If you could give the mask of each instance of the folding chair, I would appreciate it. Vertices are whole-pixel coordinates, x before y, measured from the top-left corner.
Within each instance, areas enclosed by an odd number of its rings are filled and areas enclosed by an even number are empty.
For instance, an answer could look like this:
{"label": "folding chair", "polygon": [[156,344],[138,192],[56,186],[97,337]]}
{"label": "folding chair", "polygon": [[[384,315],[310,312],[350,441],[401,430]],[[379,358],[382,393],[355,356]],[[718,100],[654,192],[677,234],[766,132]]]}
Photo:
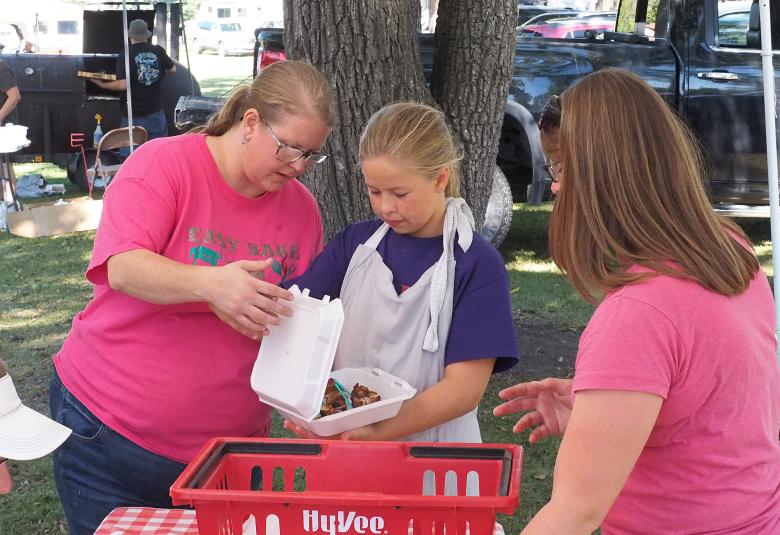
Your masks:
{"label": "folding chair", "polygon": [[[109,183],[121,166],[121,163],[116,165],[104,165],[101,161],[101,153],[111,150],[131,146],[129,131],[131,127],[122,127],[107,132],[101,139],[97,147],[94,165],[87,170],[87,176],[91,191],[96,179],[99,176],[103,183],[103,187],[107,188]],[[132,128],[132,145],[136,146],[145,143],[148,139],[147,131],[143,127],[134,125]]]}

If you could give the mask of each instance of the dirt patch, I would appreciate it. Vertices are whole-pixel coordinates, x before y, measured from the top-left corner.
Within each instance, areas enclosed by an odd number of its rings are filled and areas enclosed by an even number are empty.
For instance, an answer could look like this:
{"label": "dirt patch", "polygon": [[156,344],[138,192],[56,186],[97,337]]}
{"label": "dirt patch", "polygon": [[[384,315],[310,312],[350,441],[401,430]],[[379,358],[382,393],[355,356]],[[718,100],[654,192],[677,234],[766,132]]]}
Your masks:
{"label": "dirt patch", "polygon": [[575,358],[581,331],[576,329],[566,328],[551,322],[528,315],[516,315],[514,320],[520,346],[521,358],[520,364],[506,373],[507,379],[517,382],[551,377],[573,377]]}

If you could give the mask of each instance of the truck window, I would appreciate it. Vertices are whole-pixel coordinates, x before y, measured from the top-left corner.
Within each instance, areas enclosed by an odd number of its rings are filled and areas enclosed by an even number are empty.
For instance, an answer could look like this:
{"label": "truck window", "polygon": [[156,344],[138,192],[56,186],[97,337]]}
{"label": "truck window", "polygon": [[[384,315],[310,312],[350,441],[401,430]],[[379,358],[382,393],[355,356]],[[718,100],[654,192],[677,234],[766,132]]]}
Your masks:
{"label": "truck window", "polygon": [[621,33],[636,34],[651,40],[668,37],[669,5],[669,0],[648,0],[645,12],[637,11],[637,0],[622,0],[620,4],[617,19],[616,32]]}
{"label": "truck window", "polygon": [[[723,47],[757,49],[761,47],[760,38],[760,25],[758,13],[758,0],[721,0],[717,2],[716,36],[717,40],[716,45]],[[776,27],[779,22],[776,3],[770,3],[770,16],[772,20],[773,37],[772,41],[774,50],[780,49],[780,30]]]}

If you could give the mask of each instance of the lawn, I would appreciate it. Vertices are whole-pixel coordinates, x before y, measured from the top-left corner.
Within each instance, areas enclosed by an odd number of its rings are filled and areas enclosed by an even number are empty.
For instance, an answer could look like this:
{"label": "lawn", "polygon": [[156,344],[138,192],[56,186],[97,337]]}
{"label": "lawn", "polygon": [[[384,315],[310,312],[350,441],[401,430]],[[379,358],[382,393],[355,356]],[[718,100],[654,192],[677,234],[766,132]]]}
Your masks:
{"label": "lawn", "polygon": [[[502,519],[508,533],[516,533],[549,497],[557,440],[548,440],[533,446],[527,444],[526,435],[516,436],[511,432],[514,418],[497,419],[490,412],[498,402],[497,393],[502,387],[550,373],[569,375],[578,335],[593,310],[578,298],[548,257],[546,235],[551,205],[532,207],[520,204],[515,206],[515,216],[510,234],[502,249],[510,279],[514,310],[527,360],[519,370],[495,376],[479,409],[479,417],[485,442],[524,444],[525,450],[521,506],[515,517]],[[0,232],[0,355],[7,361],[22,399],[36,409],[48,413],[48,379],[52,368],[51,357],[59,348],[68,331],[72,317],[85,305],[92,292],[83,274],[90,256],[94,231],[27,240]],[[16,487],[11,494],[0,498],[0,534],[44,534],[65,532],[63,515],[51,478],[51,461],[48,457],[34,462],[9,462]],[[764,266],[771,274],[771,251],[768,220],[745,221],[745,227],[756,244]],[[55,169],[49,169],[46,176],[53,181],[68,181]],[[287,436],[276,417],[271,436]],[[554,345],[559,336],[567,337],[569,345]]]}

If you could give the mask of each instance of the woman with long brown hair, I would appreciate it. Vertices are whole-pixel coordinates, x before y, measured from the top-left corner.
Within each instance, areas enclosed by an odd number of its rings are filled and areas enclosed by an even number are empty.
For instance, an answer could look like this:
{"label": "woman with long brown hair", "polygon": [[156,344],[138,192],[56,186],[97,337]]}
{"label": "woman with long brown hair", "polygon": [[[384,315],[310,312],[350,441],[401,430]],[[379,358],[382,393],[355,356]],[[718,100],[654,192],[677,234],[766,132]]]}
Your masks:
{"label": "woman with long brown hair", "polygon": [[55,368],[50,387],[51,413],[56,420],[73,429],[73,434],[54,456],[54,477],[72,535],[91,535],[106,515],[117,506],[170,507],[169,487],[207,438],[218,436],[268,436],[271,409],[259,403],[248,382],[261,338],[292,310],[283,303],[293,296],[277,284],[304,271],[322,246],[322,225],[316,201],[296,177],[326,158],[322,151],[334,120],[334,106],[328,81],[310,64],[289,60],[269,66],[250,85],[239,87],[200,133],[150,140],[130,156],[105,194],[103,213],[86,275],[94,287],[94,297],[75,318],[70,333],[54,360]]}
{"label": "woman with long brown hair", "polygon": [[586,534],[601,526],[603,534],[780,533],[780,446],[777,441],[780,418],[780,374],[776,353],[774,305],[771,290],[745,235],[734,223],[713,213],[702,184],[701,162],[689,132],[650,85],[627,71],[608,69],[589,75],[560,96],[560,184],[550,225],[550,246],[553,259],[584,298],[599,305],[580,339],[574,380],[548,379],[515,385],[498,394],[507,402],[494,409],[497,416],[526,411],[514,427],[515,432],[531,429],[530,442],[555,434],[563,435],[556,463],[553,495],[522,533]]}

